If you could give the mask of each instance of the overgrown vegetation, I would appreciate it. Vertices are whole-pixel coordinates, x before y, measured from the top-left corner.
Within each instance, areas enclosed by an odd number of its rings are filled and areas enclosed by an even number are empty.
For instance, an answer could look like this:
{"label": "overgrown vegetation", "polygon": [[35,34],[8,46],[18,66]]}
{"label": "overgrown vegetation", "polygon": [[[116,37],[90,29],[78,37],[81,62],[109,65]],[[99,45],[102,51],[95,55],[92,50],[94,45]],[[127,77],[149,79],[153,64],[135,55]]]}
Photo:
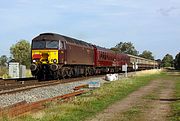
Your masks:
{"label": "overgrown vegetation", "polygon": [[79,97],[78,97],[71,101],[67,103],[59,105],[54,105],[47,109],[41,112],[34,114],[30,116],[22,117],[15,120],[26,121],[24,120],[33,121],[37,121],[35,120],[42,121],[55,121],[53,120],[62,121],[77,121],[84,120],[88,117],[93,117],[96,113],[101,111],[106,108],[110,105],[119,100],[120,100],[125,97],[130,93],[138,89],[138,88],[147,84],[152,80],[163,76],[163,74],[152,74],[150,75],[134,77],[110,83],[104,85],[100,88],[96,90],[90,92]]}
{"label": "overgrown vegetation", "polygon": [[4,77],[3,76],[3,75],[7,75],[8,71],[8,68],[3,66],[0,66],[0,78]]}

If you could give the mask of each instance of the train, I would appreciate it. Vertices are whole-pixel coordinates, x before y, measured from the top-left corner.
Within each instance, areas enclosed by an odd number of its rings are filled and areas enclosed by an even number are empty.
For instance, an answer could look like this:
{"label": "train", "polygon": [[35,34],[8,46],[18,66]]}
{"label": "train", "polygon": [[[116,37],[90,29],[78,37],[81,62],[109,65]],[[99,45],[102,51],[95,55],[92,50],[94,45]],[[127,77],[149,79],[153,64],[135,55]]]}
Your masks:
{"label": "train", "polygon": [[122,72],[122,65],[127,65],[128,71],[137,70],[150,69],[155,68],[159,65],[156,61],[147,59],[140,57],[127,54],[119,53],[113,51],[84,41],[76,39],[66,36],[54,33],[43,33],[33,38],[31,46],[31,67],[30,65],[31,72],[34,77],[39,80],[49,80],[67,78],[73,77],[93,75],[109,73],[115,73]]}

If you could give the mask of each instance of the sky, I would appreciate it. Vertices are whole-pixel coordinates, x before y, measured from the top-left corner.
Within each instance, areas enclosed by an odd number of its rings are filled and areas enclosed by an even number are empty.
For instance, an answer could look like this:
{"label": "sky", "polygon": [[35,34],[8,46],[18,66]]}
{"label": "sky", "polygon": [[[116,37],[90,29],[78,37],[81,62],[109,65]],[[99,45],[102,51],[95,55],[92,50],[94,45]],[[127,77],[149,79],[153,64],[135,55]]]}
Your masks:
{"label": "sky", "polygon": [[180,0],[0,0],[0,56],[5,55],[10,56],[10,47],[14,44],[23,39],[24,39],[30,42],[33,38],[41,33],[47,32],[51,32],[60,34],[68,36],[88,42],[94,44],[104,47],[109,48],[113,47],[120,42],[132,42],[137,50],[141,53],[145,50],[148,50],[152,52],[156,59],[162,59],[167,53],[175,56],[180,50]]}

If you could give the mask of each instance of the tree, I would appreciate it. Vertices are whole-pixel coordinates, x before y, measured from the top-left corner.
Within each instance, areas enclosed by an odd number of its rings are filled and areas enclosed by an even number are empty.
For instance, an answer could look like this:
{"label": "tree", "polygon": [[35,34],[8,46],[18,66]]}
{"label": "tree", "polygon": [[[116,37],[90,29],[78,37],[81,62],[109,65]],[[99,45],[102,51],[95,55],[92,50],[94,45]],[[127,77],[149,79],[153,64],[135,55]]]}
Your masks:
{"label": "tree", "polygon": [[166,54],[162,60],[162,66],[165,67],[172,67],[173,65],[173,56],[169,54]]}
{"label": "tree", "polygon": [[175,57],[174,63],[175,69],[180,70],[180,51]]}
{"label": "tree", "polygon": [[30,43],[28,41],[24,40],[20,40],[19,42],[14,45],[11,46],[10,51],[10,52],[15,60],[16,61],[23,65],[26,65],[28,69],[30,66],[31,51]]}
{"label": "tree", "polygon": [[154,55],[153,57],[152,52],[146,50],[142,52],[143,53],[138,56],[148,59],[154,60]]}
{"label": "tree", "polygon": [[6,55],[2,55],[0,58],[0,66],[6,66],[7,62],[8,59]]}
{"label": "tree", "polygon": [[128,42],[123,42],[125,43],[121,42],[120,43],[115,46],[116,47],[111,48],[111,50],[121,53],[129,54],[134,55],[138,55],[138,52],[135,48],[133,44],[134,43]]}

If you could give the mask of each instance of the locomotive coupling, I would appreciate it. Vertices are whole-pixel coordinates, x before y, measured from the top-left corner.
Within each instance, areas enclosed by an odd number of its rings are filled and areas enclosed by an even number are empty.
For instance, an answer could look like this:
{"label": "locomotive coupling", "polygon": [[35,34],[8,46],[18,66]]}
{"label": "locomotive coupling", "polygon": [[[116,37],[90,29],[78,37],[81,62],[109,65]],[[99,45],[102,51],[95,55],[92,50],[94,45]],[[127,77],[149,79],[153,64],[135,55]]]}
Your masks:
{"label": "locomotive coupling", "polygon": [[52,71],[57,71],[58,69],[58,65],[56,64],[52,64],[51,63],[50,68]]}

